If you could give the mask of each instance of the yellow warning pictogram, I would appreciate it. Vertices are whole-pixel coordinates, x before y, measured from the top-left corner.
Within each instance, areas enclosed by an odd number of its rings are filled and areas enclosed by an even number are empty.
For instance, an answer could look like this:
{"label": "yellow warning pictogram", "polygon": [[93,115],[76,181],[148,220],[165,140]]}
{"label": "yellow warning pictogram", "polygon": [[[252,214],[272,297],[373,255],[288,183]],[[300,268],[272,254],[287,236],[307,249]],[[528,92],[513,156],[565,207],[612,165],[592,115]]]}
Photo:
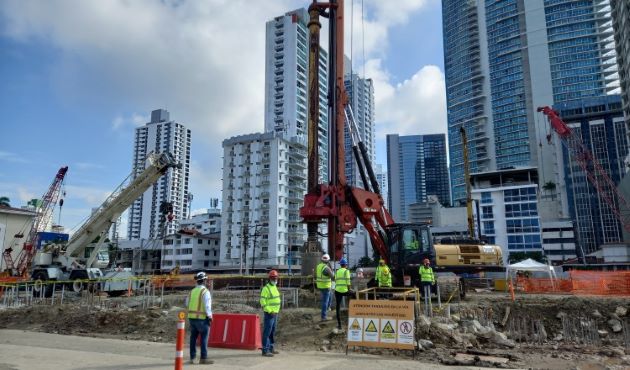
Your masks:
{"label": "yellow warning pictogram", "polygon": [[361,330],[361,325],[360,327],[359,323],[357,319],[354,319],[354,320],[350,327],[351,330]]}
{"label": "yellow warning pictogram", "polygon": [[377,332],[377,329],[373,321],[371,319],[366,329],[364,330],[367,332]]}
{"label": "yellow warning pictogram", "polygon": [[382,331],[383,333],[394,334],[395,332],[391,324],[388,320],[385,326]]}

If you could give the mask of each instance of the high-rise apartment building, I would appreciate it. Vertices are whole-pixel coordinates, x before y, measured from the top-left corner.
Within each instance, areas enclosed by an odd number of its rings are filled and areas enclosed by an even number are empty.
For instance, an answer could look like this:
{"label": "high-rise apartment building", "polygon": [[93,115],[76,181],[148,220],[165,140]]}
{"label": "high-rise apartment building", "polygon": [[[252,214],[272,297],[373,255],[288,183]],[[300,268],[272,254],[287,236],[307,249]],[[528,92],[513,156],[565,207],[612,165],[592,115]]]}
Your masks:
{"label": "high-rise apartment building", "polygon": [[387,135],[387,149],[388,181],[389,185],[388,200],[390,212],[396,221],[408,221],[408,209],[409,205],[420,202],[426,202],[429,195],[436,195],[442,204],[449,205],[450,201],[449,179],[446,155],[446,143],[445,134],[400,136],[396,134]]}
{"label": "high-rise apartment building", "polygon": [[580,100],[587,97],[603,96],[616,90],[617,69],[611,64],[615,57],[614,46],[611,41],[611,21],[608,1],[582,0],[474,0],[463,2],[459,0],[443,0],[443,25],[452,190],[455,202],[465,199],[462,147],[459,129],[463,124],[468,133],[470,166],[472,173],[498,170],[518,166],[533,166],[538,169],[541,183],[553,182],[558,184],[558,201],[566,212],[567,203],[564,186],[561,145],[545,145],[549,125],[536,112],[536,107]]}
{"label": "high-rise apartment building", "polygon": [[[308,130],[308,72],[309,34],[307,26],[309,15],[305,9],[298,9],[275,18],[266,24],[265,95],[265,132],[275,132],[280,134],[286,139],[306,145]],[[320,92],[319,111],[320,115],[319,128],[320,182],[328,182],[327,164],[328,148],[328,117],[327,96],[328,92],[327,79],[327,52],[320,48],[319,87]]]}
{"label": "high-rise apartment building", "polygon": [[623,110],[628,130],[630,130],[630,2],[627,0],[611,0],[612,16],[617,58],[622,99],[623,103]]}
{"label": "high-rise apartment building", "polygon": [[[348,67],[344,77],[344,83],[349,99],[349,107],[351,107],[358,130],[357,132],[367,149],[369,159],[372,166],[375,166],[375,142],[374,89],[372,80],[359,77],[356,73],[352,73]],[[352,152],[352,141],[347,126],[344,127],[345,138],[344,142],[345,152],[345,171],[347,183],[352,186],[363,188],[363,185],[356,162]]]}
{"label": "high-rise apartment building", "polygon": [[388,184],[387,171],[384,169],[382,164],[375,164],[375,174],[380,187],[382,196],[385,203],[385,207],[389,210],[388,196],[389,190]]}
{"label": "high-rise apartment building", "polygon": [[[619,184],[626,171],[624,161],[628,154],[628,131],[624,121],[621,99],[618,95],[613,95],[595,98],[589,98],[579,101],[559,104],[554,107],[563,119],[581,139],[583,143],[593,155],[593,159],[597,161],[615,184]],[[587,178],[586,174],[568,151],[564,149],[565,182],[567,186],[569,205],[569,213],[575,224],[578,240],[583,252],[587,254],[597,250],[600,245],[607,243],[617,243],[623,240],[622,227],[611,208],[606,201],[604,195],[599,193]],[[613,194],[608,194],[609,198],[614,198]]]}
{"label": "high-rise apartment building", "polygon": [[[148,155],[152,152],[160,153],[169,151],[180,164],[182,168],[170,168],[158,181],[133,203],[129,210],[128,235],[129,240],[144,239],[158,239],[177,231],[179,220],[187,218],[188,210],[188,198],[190,158],[191,131],[182,124],[170,119],[169,111],[162,109],[158,109],[151,112],[151,121],[141,127],[136,127],[133,158],[133,177],[137,176],[144,171]],[[173,222],[165,222],[165,218],[161,211],[161,205],[167,203],[172,204]]]}
{"label": "high-rise apartment building", "polygon": [[259,133],[233,137],[223,141],[223,186],[220,263],[224,266],[249,266],[292,265],[299,264],[297,249],[302,247],[305,240],[306,229],[299,216],[299,209],[302,205],[306,187],[306,147],[295,141],[285,139],[283,135],[275,132]]}

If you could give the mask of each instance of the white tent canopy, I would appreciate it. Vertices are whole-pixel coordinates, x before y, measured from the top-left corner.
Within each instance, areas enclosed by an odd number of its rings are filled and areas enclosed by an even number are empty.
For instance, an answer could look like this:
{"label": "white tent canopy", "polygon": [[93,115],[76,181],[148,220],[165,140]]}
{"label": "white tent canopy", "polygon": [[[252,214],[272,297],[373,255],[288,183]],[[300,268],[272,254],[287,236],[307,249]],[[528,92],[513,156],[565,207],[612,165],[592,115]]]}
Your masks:
{"label": "white tent canopy", "polygon": [[553,267],[536,261],[530,258],[523,261],[507,266],[506,271],[506,282],[508,279],[511,271],[523,271],[544,272],[548,274],[551,279],[555,279],[556,277]]}

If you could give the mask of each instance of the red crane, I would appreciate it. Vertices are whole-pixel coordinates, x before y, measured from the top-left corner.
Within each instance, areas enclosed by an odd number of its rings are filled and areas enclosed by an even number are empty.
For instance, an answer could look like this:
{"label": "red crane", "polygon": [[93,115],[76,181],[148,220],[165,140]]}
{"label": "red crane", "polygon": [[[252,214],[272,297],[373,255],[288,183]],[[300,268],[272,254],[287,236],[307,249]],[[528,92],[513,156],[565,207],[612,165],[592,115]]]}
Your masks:
{"label": "red crane", "polygon": [[558,135],[562,142],[578,165],[581,167],[591,184],[596,188],[598,194],[603,198],[623,227],[628,232],[630,232],[630,220],[628,216],[622,214],[621,208],[630,209],[630,205],[618,189],[616,185],[601,165],[582,142],[580,137],[574,133],[572,129],[561,119],[556,111],[547,106],[538,107],[538,111],[546,115],[553,129]]}
{"label": "red crane", "polygon": [[[319,223],[328,222],[328,252],[336,261],[342,257],[344,249],[344,235],[356,229],[358,219],[369,233],[374,248],[382,258],[388,259],[388,248],[381,234],[382,229],[393,224],[394,220],[386,209],[364,144],[357,141],[356,128],[353,128],[352,112],[346,109],[348,101],[344,83],[343,63],[344,43],[344,29],[343,24],[344,0],[333,0],[329,2],[319,2],[314,0],[308,10],[310,18],[308,24],[310,37],[309,52],[309,67],[308,156],[308,188],[300,214],[307,226],[308,236],[306,250],[310,252],[320,251],[320,247],[317,239]],[[329,19],[329,58],[328,75],[329,139],[328,147],[330,179],[327,184],[319,184],[318,126],[320,113],[319,108],[319,54],[320,50],[319,33],[321,26],[319,19],[320,15]],[[345,173],[344,125],[346,118],[353,142],[355,158],[360,168],[365,190],[347,185]],[[365,175],[365,170],[369,175],[369,183]]]}
{"label": "red crane", "polygon": [[47,192],[43,195],[41,205],[36,211],[36,215],[26,240],[20,253],[17,258],[16,265],[11,257],[12,249],[8,248],[3,255],[7,268],[11,272],[13,276],[27,277],[28,271],[31,265],[32,260],[36,252],[38,233],[44,231],[51,217],[59,198],[61,187],[68,168],[67,166],[59,169]]}

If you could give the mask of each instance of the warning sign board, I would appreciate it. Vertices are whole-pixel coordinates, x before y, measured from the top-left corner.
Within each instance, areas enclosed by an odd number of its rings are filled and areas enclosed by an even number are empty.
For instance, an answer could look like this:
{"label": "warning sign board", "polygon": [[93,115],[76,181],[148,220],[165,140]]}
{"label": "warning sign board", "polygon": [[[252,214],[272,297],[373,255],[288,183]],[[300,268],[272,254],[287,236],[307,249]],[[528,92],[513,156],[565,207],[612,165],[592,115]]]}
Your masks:
{"label": "warning sign board", "polygon": [[373,318],[364,318],[364,333],[363,340],[366,342],[378,342],[379,336],[379,319]]}
{"label": "warning sign board", "polygon": [[351,300],[349,310],[348,335],[347,341],[349,346],[379,347],[401,349],[414,349],[414,311],[413,302],[409,301],[367,300]]}
{"label": "warning sign board", "polygon": [[362,341],[363,337],[363,318],[356,318],[350,317],[348,323],[349,324],[348,329],[348,336],[347,341],[358,342]]}
{"label": "warning sign board", "polygon": [[390,319],[381,319],[381,337],[380,341],[384,343],[396,343],[397,338],[396,333],[396,320]]}
{"label": "warning sign board", "polygon": [[414,345],[414,324],[413,320],[398,320],[398,330],[397,343],[403,344]]}

